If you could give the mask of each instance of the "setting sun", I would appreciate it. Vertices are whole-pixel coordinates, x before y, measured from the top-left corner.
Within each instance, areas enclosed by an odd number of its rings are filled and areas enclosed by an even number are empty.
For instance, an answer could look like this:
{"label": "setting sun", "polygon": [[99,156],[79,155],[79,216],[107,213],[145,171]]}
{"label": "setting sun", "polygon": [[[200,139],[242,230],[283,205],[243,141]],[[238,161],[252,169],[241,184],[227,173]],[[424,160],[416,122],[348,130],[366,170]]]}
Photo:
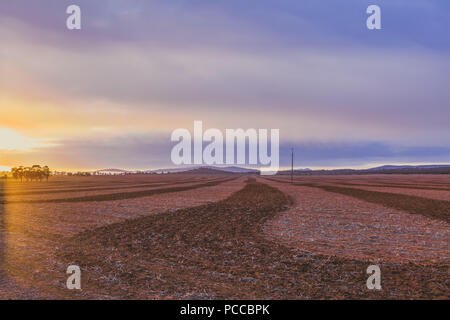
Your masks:
{"label": "setting sun", "polygon": [[26,137],[10,129],[4,128],[0,128],[0,150],[4,150],[27,151],[33,148],[38,147],[43,145],[34,139]]}

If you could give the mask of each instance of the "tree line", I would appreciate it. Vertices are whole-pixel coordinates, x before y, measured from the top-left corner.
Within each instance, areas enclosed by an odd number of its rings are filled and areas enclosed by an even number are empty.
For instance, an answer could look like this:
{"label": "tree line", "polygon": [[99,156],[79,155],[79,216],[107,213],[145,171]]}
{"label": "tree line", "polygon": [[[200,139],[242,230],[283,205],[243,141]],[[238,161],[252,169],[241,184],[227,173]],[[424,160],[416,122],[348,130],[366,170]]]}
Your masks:
{"label": "tree line", "polygon": [[31,167],[27,167],[21,166],[12,168],[11,171],[12,175],[14,179],[24,181],[22,180],[29,181],[41,181],[44,179],[48,180],[51,174],[50,175],[50,170],[48,166],[41,167],[40,165],[34,165]]}

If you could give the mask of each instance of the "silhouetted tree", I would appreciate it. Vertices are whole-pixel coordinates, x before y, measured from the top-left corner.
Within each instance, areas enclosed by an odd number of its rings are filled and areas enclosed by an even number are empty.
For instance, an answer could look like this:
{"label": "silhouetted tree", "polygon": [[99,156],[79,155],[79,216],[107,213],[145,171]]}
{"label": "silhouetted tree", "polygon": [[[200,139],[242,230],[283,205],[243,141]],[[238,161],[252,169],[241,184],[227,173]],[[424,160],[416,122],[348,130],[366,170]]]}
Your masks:
{"label": "silhouetted tree", "polygon": [[24,166],[16,167],[12,168],[11,171],[13,178],[17,180],[20,179],[21,183],[25,177],[25,181],[41,181],[45,178],[46,178],[47,182],[49,178],[51,174],[50,175],[50,170],[48,166],[41,167],[40,165],[34,165],[31,167],[22,167]]}

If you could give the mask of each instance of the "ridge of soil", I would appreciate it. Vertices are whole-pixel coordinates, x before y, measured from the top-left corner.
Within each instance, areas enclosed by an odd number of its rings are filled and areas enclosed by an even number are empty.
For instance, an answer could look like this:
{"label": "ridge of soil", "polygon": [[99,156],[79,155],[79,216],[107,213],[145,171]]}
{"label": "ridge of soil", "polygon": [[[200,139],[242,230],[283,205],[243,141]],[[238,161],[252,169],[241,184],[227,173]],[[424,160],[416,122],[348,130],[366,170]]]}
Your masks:
{"label": "ridge of soil", "polygon": [[424,216],[444,221],[448,223],[450,222],[450,201],[439,200],[415,196],[384,192],[364,190],[364,189],[340,187],[338,186],[324,185],[294,184],[301,186],[309,186],[321,189],[325,191],[337,193],[349,196],[373,203],[380,204],[384,206],[407,212],[411,214],[420,214]]}
{"label": "ridge of soil", "polygon": [[[326,185],[318,183],[295,183],[292,185],[318,188],[330,192],[336,193],[349,196],[372,203],[380,204],[386,207],[404,211],[411,214],[420,214],[427,217],[444,221],[450,224],[450,201],[440,200],[410,195],[395,193],[384,192],[361,189],[354,187],[344,187],[333,185]],[[285,180],[286,181],[275,179],[267,179],[267,180],[282,183],[289,184],[292,182]]]}
{"label": "ridge of soil", "polygon": [[177,192],[195,189],[205,187],[209,187],[218,185],[232,180],[236,178],[230,178],[228,179],[215,179],[209,182],[186,186],[163,188],[154,189],[137,191],[131,192],[122,192],[105,194],[68,198],[49,199],[33,200],[22,200],[14,201],[3,200],[0,204],[21,203],[48,203],[83,202],[93,202],[121,200],[138,198],[145,197],[157,194],[164,193]]}
{"label": "ridge of soil", "polygon": [[215,203],[129,220],[80,233],[63,243],[59,255],[66,263],[79,265],[82,269],[83,292],[73,294],[70,298],[137,299],[363,299],[371,298],[392,299],[449,298],[448,264],[438,264],[427,266],[412,264],[382,263],[383,277],[383,291],[371,291],[366,288],[366,270],[371,262],[301,252],[265,238],[262,230],[264,223],[292,206],[292,199],[276,188],[249,179],[245,187],[226,199]]}

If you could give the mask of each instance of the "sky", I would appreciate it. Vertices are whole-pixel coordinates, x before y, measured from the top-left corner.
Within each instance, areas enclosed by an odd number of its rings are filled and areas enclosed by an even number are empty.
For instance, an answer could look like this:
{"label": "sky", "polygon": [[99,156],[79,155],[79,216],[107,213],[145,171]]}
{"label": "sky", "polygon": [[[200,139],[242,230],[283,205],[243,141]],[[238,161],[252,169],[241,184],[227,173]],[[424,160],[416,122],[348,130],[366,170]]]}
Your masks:
{"label": "sky", "polygon": [[[446,0],[303,0],[267,0],[251,1],[217,0],[166,1],[110,0],[98,1],[78,0],[0,1],[0,169],[20,165],[45,164],[60,170],[73,170],[107,168],[145,169],[174,167],[170,160],[171,132],[178,128],[193,129],[193,120],[202,120],[205,128],[257,128],[280,129],[280,166],[290,165],[290,148],[295,148],[295,166],[315,168],[334,167],[366,167],[378,164],[414,163],[450,163],[450,2]],[[72,4],[80,5],[82,30],[66,29],[66,7]],[[366,7],[373,4],[380,5],[382,30],[368,30]]]}

